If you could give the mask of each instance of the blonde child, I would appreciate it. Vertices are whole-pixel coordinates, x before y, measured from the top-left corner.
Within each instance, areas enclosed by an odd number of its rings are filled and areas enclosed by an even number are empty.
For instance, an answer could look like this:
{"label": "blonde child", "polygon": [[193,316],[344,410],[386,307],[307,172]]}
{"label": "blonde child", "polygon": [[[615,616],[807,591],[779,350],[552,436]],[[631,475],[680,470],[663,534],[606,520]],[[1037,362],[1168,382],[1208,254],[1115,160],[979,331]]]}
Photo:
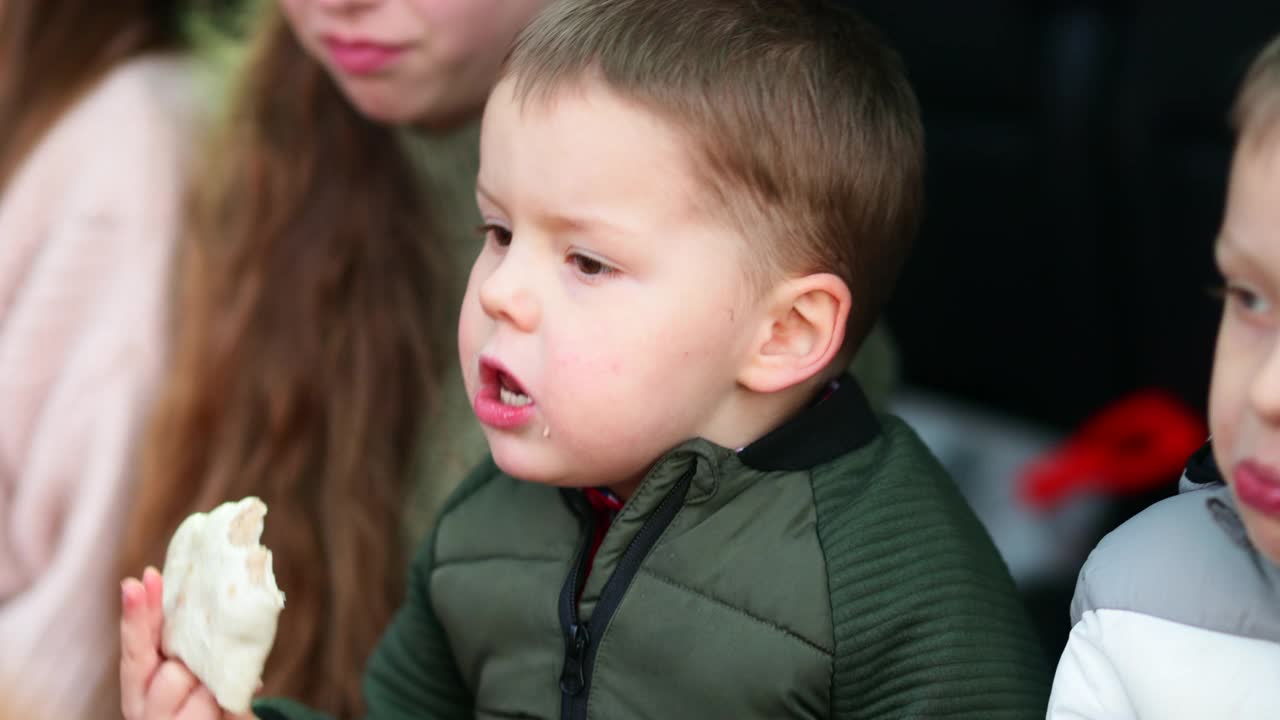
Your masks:
{"label": "blonde child", "polygon": [[1214,253],[1225,282],[1225,303],[1215,355],[1210,394],[1210,443],[1189,464],[1179,495],[1151,507],[1103,539],[1081,571],[1071,609],[1074,626],[1057,669],[1049,711],[1049,718],[1276,718],[1280,713],[1280,550],[1280,304],[1280,78],[1280,41],[1277,37],[1257,58],[1245,79],[1231,117],[1238,137],[1225,213]]}

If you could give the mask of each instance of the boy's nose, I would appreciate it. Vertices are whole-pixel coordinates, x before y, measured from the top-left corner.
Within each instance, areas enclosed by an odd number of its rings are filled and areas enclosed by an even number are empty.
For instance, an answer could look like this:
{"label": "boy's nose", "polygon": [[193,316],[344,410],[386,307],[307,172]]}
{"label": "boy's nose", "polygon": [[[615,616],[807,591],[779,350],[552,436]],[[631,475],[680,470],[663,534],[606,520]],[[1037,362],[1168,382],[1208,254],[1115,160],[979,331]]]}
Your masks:
{"label": "boy's nose", "polygon": [[530,263],[509,253],[482,283],[479,292],[479,301],[486,315],[498,322],[506,322],[522,332],[530,332],[536,327],[540,318],[540,308],[533,291],[528,282]]}
{"label": "boy's nose", "polygon": [[1250,385],[1250,402],[1255,413],[1260,417],[1275,423],[1280,423],[1280,342],[1273,342],[1272,346],[1255,373]]}

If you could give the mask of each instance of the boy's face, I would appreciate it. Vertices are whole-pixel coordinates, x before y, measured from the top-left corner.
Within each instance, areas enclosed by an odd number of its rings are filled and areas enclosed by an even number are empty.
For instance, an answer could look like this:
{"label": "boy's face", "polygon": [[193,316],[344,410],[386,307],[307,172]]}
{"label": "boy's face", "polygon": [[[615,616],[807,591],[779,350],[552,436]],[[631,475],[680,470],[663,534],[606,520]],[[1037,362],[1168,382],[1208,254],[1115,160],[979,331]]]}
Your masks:
{"label": "boy's face", "polygon": [[1234,160],[1224,224],[1216,249],[1217,262],[1226,282],[1227,296],[1216,349],[1210,397],[1210,421],[1215,457],[1234,493],[1249,535],[1255,546],[1275,563],[1280,563],[1280,321],[1280,143],[1269,139],[1258,143],[1242,142]]}
{"label": "boy's face", "polygon": [[459,343],[464,379],[497,465],[516,478],[562,486],[609,485],[626,495],[661,454],[695,435],[724,443],[736,416],[730,409],[740,366],[759,331],[762,303],[744,274],[745,241],[703,206],[705,195],[690,166],[688,143],[654,115],[588,81],[556,92],[549,100],[518,101],[508,79],[497,86],[484,113],[477,195],[487,234],[471,274],[460,319]]}

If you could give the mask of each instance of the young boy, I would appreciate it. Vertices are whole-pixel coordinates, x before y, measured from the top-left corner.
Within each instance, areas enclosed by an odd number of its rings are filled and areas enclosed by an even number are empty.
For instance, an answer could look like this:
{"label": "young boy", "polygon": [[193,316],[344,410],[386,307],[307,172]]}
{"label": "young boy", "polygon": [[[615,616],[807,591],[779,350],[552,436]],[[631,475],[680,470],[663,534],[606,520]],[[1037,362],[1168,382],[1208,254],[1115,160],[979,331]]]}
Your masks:
{"label": "young boy", "polygon": [[1215,253],[1225,284],[1225,306],[1220,327],[1210,391],[1210,444],[1191,459],[1178,496],[1154,505],[1103,539],[1081,571],[1071,610],[1074,626],[1057,670],[1049,714],[1050,718],[1277,718],[1280,712],[1280,485],[1280,259],[1280,39],[1274,39],[1248,72],[1232,115],[1238,137],[1225,214]]}
{"label": "young boy", "polygon": [[[371,717],[587,718],[1034,717],[1042,715],[1048,686],[1043,657],[994,546],[934,459],[900,420],[874,415],[844,368],[884,305],[914,232],[921,196],[922,139],[916,103],[895,58],[865,25],[832,6],[811,0],[570,0],[552,5],[519,38],[485,113],[477,191],[485,241],[470,278],[458,333],[464,378],[493,455],[455,494],[415,563],[408,599],[370,662],[364,685]],[[149,629],[158,624],[136,583],[126,588],[124,691],[127,717],[168,717],[180,704],[208,702],[177,664],[161,665]],[[316,717],[285,701],[263,701],[254,708],[263,720]]]}

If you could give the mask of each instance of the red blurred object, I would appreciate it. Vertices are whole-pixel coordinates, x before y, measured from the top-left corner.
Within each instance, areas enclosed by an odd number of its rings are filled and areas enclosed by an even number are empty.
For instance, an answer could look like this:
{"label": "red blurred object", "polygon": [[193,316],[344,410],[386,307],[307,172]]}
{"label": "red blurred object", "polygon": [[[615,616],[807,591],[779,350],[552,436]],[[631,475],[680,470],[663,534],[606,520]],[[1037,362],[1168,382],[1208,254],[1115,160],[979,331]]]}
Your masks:
{"label": "red blurred object", "polygon": [[1099,492],[1114,495],[1138,493],[1150,490],[1179,476],[1190,456],[1205,442],[1207,431],[1199,416],[1168,392],[1153,389],[1140,391],[1122,398],[1089,419],[1059,448],[1030,464],[1019,479],[1019,490],[1023,501],[1037,509],[1049,509],[1082,492]]}

